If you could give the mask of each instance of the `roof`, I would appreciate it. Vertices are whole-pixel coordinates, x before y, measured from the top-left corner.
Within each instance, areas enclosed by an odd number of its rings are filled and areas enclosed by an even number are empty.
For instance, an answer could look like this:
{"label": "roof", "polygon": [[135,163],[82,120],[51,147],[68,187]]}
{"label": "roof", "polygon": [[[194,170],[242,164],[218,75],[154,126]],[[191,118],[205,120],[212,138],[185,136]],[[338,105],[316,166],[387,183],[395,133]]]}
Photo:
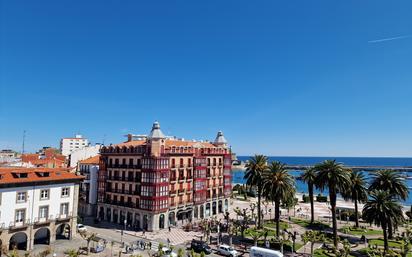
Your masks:
{"label": "roof", "polygon": [[112,146],[114,147],[119,146],[117,147],[121,147],[126,146],[124,147],[135,146],[133,147],[143,145],[147,142],[144,140],[133,140],[135,141],[130,141],[114,145]]}
{"label": "roof", "polygon": [[165,136],[162,131],[161,131],[159,122],[155,121],[157,122],[154,122],[150,133],[148,137],[152,139],[156,139],[165,138]]}
{"label": "roof", "polygon": [[[80,180],[84,179],[84,177],[68,171],[68,169],[62,168],[33,168],[11,167],[0,167],[0,185],[7,184],[31,183],[35,182],[58,181],[76,180]],[[19,177],[18,178],[19,174],[27,174],[27,177]],[[42,176],[45,172],[49,176]]]}
{"label": "roof", "polygon": [[227,141],[224,136],[222,131],[219,131],[214,142],[216,144],[227,144]]}
{"label": "roof", "polygon": [[87,159],[80,161],[80,164],[99,164],[100,160],[100,155],[96,155],[96,156],[91,157]]}
{"label": "roof", "polygon": [[[187,141],[179,140],[167,139],[166,138],[165,143],[166,148],[169,148],[173,146],[178,147],[189,147],[208,148],[215,148],[216,146],[209,142],[203,142]],[[136,141],[131,141],[113,145],[113,147],[128,147],[132,146],[134,147],[143,145],[147,144],[145,140],[134,140]]]}

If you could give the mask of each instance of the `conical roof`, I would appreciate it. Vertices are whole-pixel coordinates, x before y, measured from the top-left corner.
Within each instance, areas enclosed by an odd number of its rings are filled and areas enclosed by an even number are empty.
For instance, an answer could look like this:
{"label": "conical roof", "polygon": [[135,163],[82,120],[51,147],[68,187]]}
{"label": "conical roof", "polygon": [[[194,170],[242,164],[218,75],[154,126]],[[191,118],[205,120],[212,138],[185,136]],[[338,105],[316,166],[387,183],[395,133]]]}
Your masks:
{"label": "conical roof", "polygon": [[227,144],[227,141],[224,136],[222,131],[219,131],[217,134],[216,138],[214,142],[214,144],[218,145]]}
{"label": "conical roof", "polygon": [[152,139],[166,138],[165,137],[165,136],[162,131],[161,131],[159,122],[155,121],[153,124],[151,131],[148,137]]}

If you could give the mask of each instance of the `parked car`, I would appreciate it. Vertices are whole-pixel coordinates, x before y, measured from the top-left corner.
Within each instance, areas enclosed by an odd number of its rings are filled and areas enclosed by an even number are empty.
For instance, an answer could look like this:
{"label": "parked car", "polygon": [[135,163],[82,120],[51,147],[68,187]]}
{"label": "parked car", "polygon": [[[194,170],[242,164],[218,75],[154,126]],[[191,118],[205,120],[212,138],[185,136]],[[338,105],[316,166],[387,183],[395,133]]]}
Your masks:
{"label": "parked car", "polygon": [[81,233],[87,232],[87,228],[82,224],[77,224],[77,230],[80,234]]}
{"label": "parked car", "polygon": [[226,245],[223,244],[218,246],[218,253],[222,255],[232,257],[236,257],[238,254],[238,252],[231,247],[227,245]]}
{"label": "parked car", "polygon": [[198,253],[205,252],[203,253],[208,254],[212,253],[212,249],[204,242],[199,240],[192,240],[191,243],[191,249]]}
{"label": "parked car", "polygon": [[171,249],[167,247],[163,247],[162,250],[163,254],[162,257],[177,257],[177,254],[171,250]]}

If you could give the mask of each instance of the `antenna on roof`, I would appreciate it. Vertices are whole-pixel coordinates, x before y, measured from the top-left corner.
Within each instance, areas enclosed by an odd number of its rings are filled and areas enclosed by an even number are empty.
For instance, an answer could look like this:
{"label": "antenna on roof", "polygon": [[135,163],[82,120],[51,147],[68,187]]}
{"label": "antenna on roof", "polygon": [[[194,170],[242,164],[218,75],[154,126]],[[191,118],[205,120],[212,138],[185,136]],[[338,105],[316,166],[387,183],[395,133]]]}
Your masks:
{"label": "antenna on roof", "polygon": [[25,150],[25,142],[26,130],[24,130],[23,133],[22,148],[22,154],[24,154]]}
{"label": "antenna on roof", "polygon": [[104,145],[105,144],[106,134],[103,135],[102,145]]}

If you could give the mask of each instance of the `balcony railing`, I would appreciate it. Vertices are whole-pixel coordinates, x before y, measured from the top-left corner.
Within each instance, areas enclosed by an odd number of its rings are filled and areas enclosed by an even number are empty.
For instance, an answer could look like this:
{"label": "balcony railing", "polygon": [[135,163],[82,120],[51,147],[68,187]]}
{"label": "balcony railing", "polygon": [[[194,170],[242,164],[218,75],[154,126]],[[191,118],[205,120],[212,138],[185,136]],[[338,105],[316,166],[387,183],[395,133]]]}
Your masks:
{"label": "balcony railing", "polygon": [[30,224],[30,220],[28,218],[27,220],[20,222],[10,222],[9,227],[9,229],[17,229],[26,227]]}
{"label": "balcony railing", "polygon": [[56,220],[66,220],[71,218],[72,216],[72,212],[67,213],[69,214],[59,214],[56,216]]}
{"label": "balcony railing", "polygon": [[53,221],[53,215],[48,216],[50,217],[40,218],[35,218],[33,223],[36,225],[45,224],[49,223],[52,219]]}
{"label": "balcony railing", "polygon": [[169,192],[170,196],[172,196],[176,195],[176,190],[172,190]]}
{"label": "balcony railing", "polygon": [[184,194],[185,190],[183,189],[179,189],[178,192],[179,196],[180,195]]}

